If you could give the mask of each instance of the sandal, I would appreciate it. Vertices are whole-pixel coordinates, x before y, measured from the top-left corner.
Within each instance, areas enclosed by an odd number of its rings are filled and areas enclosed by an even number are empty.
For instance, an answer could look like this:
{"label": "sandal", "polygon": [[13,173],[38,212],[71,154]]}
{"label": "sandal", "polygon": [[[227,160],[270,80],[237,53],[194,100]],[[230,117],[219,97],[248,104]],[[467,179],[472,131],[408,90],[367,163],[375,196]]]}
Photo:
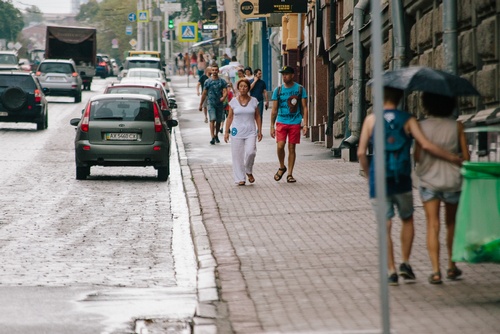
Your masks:
{"label": "sandal", "polygon": [[432,284],[440,284],[442,283],[441,274],[440,272],[433,272],[428,278],[429,283]]}
{"label": "sandal", "polygon": [[447,270],[447,279],[454,280],[458,279],[458,277],[462,275],[462,271],[459,268],[455,267]]}
{"label": "sandal", "polygon": [[246,182],[244,181],[240,181],[238,184],[238,186],[245,186]]}
{"label": "sandal", "polygon": [[287,182],[290,183],[295,183],[296,181],[292,175],[288,175],[287,178]]}
{"label": "sandal", "polygon": [[282,178],[284,174],[287,170],[286,166],[282,168],[279,168],[275,175],[274,176],[274,180],[276,181],[280,181]]}
{"label": "sandal", "polygon": [[246,174],[248,178],[248,180],[250,183],[254,183],[255,182],[255,178],[254,178],[253,174]]}

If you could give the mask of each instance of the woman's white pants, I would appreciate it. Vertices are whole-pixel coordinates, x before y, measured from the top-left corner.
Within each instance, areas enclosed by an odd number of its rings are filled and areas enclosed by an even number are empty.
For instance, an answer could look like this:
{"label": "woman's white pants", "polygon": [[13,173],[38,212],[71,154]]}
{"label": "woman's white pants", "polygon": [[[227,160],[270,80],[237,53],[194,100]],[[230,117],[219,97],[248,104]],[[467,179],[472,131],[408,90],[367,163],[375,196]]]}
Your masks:
{"label": "woman's white pants", "polygon": [[235,138],[231,137],[231,146],[232,156],[233,174],[235,183],[246,181],[246,174],[252,174],[253,170],[253,167],[256,155],[256,136],[246,138]]}

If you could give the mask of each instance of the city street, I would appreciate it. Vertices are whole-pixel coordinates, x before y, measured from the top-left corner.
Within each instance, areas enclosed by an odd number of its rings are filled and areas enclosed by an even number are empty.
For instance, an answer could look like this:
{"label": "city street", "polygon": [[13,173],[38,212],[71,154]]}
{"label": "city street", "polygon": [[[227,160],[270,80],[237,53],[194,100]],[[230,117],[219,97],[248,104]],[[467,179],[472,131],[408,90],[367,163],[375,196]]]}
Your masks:
{"label": "city street", "polygon": [[0,223],[0,333],[49,333],[53,334],[82,333],[129,333],[141,326],[141,319],[158,319],[153,326],[188,334],[196,306],[196,261],[190,236],[187,204],[185,199],[176,147],[172,153],[171,177],[169,182],[157,182],[154,168],[130,167],[92,167],[92,177],[85,181],[75,180],[74,145],[74,127],[69,124],[70,118],[79,117],[87,99],[92,95],[103,91],[105,84],[113,79],[108,77],[107,81],[95,78],[91,92],[84,92],[82,103],[74,104],[71,98],[49,97],[49,128],[44,131],[35,131],[35,124],[0,123],[0,192],[2,196]]}

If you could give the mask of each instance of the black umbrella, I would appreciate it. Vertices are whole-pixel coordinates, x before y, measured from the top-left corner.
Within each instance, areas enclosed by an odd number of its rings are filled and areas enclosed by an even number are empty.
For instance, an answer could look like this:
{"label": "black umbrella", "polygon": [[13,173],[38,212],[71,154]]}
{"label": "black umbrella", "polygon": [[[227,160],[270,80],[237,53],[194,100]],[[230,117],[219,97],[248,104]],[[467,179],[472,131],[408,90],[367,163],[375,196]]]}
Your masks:
{"label": "black umbrella", "polygon": [[452,97],[470,95],[481,95],[467,79],[439,70],[434,69],[427,67],[413,66],[394,70],[388,71],[383,74],[383,85],[389,87],[400,89],[406,91],[419,91],[432,93]]}

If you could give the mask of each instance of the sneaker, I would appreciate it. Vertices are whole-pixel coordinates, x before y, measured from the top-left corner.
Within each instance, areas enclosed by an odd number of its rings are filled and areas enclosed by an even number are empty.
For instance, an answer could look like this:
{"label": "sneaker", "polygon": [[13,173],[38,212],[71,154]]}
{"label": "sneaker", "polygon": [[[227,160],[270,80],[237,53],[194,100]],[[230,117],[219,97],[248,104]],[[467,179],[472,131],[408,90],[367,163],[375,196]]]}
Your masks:
{"label": "sneaker", "polygon": [[220,143],[220,141],[217,135],[215,138],[214,136],[215,142],[216,143]]}
{"label": "sneaker", "polygon": [[215,145],[215,138],[212,138],[212,140],[210,142],[211,145]]}
{"label": "sneaker", "polygon": [[412,269],[410,265],[406,263],[402,263],[399,268],[399,275],[405,279],[414,280],[416,279],[416,277],[412,270]]}
{"label": "sneaker", "polygon": [[388,280],[388,284],[391,286],[397,286],[398,284],[398,275],[395,273],[391,273],[393,274],[389,275]]}
{"label": "sneaker", "polygon": [[218,131],[221,133],[223,133],[223,129],[222,128]]}

